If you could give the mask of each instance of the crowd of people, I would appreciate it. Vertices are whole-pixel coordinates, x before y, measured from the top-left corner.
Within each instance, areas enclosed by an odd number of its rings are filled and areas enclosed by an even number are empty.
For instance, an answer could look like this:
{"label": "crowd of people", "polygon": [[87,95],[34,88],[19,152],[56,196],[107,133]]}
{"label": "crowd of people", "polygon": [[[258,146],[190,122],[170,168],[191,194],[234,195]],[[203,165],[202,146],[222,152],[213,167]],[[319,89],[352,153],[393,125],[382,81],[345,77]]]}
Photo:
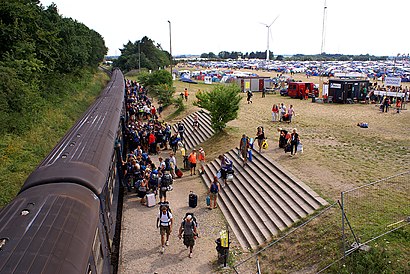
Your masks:
{"label": "crowd of people", "polygon": [[[169,239],[174,221],[167,197],[168,192],[172,190],[174,180],[181,177],[182,173],[177,162],[176,153],[180,151],[183,158],[183,168],[190,171],[190,175],[196,175],[196,171],[203,174],[205,165],[205,152],[203,148],[193,149],[188,156],[185,147],[185,124],[181,121],[177,123],[176,132],[172,131],[171,125],[159,119],[163,110],[162,103],[157,109],[154,105],[152,99],[148,97],[146,89],[136,81],[125,80],[125,89],[126,115],[124,121],[125,125],[123,134],[124,140],[124,153],[119,153],[122,160],[120,166],[120,180],[128,192],[136,192],[142,205],[152,206],[147,198],[149,194],[155,196],[154,206],[157,202],[157,195],[159,199],[160,210],[157,217],[157,226],[160,230],[161,240],[161,253],[165,252],[165,247],[169,245]],[[195,240],[198,235],[195,218],[191,212],[184,219],[180,225],[178,237],[184,237],[184,243],[190,250],[188,257],[192,257],[192,252]],[[212,208],[216,208],[216,200],[219,188],[215,189],[211,187],[210,191],[213,203]],[[192,127],[197,130],[200,126],[198,116],[194,116]],[[186,88],[183,94],[186,101],[188,98],[188,92]],[[152,155],[158,155],[157,162],[152,159]]]}
{"label": "crowd of people", "polygon": [[296,116],[295,109],[294,111],[293,105],[289,105],[288,109],[284,103],[280,103],[279,105],[275,104],[273,104],[272,109],[272,122],[286,122],[290,123],[292,122],[292,118]]}

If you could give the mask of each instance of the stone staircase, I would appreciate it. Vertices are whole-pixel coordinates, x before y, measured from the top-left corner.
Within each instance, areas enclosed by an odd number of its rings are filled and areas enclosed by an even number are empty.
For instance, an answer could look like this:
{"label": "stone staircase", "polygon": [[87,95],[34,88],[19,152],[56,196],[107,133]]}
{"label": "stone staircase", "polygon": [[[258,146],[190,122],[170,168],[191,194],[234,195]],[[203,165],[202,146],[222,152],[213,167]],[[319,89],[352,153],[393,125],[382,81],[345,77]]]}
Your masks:
{"label": "stone staircase", "polygon": [[[233,161],[234,171],[234,179],[222,188],[218,200],[218,205],[236,236],[241,245],[245,249],[254,249],[272,239],[278,232],[287,228],[297,221],[313,212],[328,203],[302,182],[287,172],[277,163],[254,150],[253,151],[253,160],[243,169],[243,161],[238,155],[238,149],[228,151],[225,155]],[[205,171],[202,177],[206,186],[209,187],[214,176],[220,168],[220,161],[216,159],[206,164]]]}
{"label": "stone staircase", "polygon": [[[214,131],[211,126],[211,119],[210,115],[206,112],[202,110],[196,112],[191,114],[183,119],[182,122],[185,127],[184,138],[183,142],[187,151],[197,147],[200,144],[208,139],[214,135]],[[193,128],[193,124],[195,113],[198,117],[199,127],[197,130]],[[174,132],[178,132],[176,123],[172,128]]]}

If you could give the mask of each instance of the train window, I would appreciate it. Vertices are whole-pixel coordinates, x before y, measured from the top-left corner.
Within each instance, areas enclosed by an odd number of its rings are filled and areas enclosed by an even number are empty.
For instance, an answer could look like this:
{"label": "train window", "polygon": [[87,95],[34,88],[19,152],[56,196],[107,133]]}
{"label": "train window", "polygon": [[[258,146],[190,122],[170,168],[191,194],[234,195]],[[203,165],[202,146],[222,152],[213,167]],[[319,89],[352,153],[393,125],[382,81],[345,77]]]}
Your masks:
{"label": "train window", "polygon": [[102,273],[103,265],[103,259],[104,261],[103,254],[102,245],[100,239],[99,230],[97,227],[96,231],[93,246],[93,254],[97,273]]}

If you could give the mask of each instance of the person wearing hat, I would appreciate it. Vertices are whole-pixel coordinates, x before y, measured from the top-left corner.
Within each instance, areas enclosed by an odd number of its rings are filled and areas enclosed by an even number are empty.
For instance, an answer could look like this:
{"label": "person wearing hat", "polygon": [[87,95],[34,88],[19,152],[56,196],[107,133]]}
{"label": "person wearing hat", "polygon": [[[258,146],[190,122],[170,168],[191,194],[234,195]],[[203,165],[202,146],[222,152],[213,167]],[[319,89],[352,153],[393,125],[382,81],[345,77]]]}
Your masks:
{"label": "person wearing hat", "polygon": [[199,162],[201,167],[200,174],[203,174],[204,173],[205,161],[205,153],[202,147],[200,147],[198,151],[199,152],[198,156],[198,160]]}
{"label": "person wearing hat", "polygon": [[188,155],[188,159],[190,166],[190,174],[192,177],[193,173],[195,176],[196,174],[195,168],[196,170],[197,156],[196,149],[193,149],[189,156]]}
{"label": "person wearing hat", "polygon": [[181,239],[183,233],[183,242],[186,247],[190,249],[189,258],[192,258],[193,248],[194,244],[195,246],[195,241],[198,236],[197,226],[194,220],[192,215],[187,215],[184,219],[180,226],[178,235],[179,239]]}

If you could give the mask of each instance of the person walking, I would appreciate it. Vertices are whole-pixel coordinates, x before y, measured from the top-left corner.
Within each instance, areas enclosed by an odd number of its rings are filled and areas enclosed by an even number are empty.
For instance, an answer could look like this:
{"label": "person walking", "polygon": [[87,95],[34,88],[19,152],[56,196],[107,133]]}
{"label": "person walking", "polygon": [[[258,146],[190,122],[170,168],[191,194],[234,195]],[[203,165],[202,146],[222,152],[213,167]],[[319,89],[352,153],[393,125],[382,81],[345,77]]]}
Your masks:
{"label": "person walking", "polygon": [[287,111],[288,111],[288,123],[291,123],[293,115],[294,116],[296,116],[295,112],[293,108],[293,105],[290,105]]}
{"label": "person walking", "polygon": [[189,156],[188,155],[188,159],[190,166],[190,175],[192,176],[193,174],[196,175],[196,171],[197,157],[196,149],[193,149]]}
{"label": "person walking", "polygon": [[183,121],[180,121],[177,126],[177,128],[180,138],[181,141],[184,141],[184,137],[185,127],[183,123],[181,122]]}
{"label": "person walking", "polygon": [[217,208],[217,202],[218,194],[220,190],[220,184],[218,180],[217,176],[214,176],[213,182],[212,182],[208,192],[210,196],[210,205],[209,209],[213,209]]}
{"label": "person walking", "polygon": [[198,116],[196,113],[193,118],[193,123],[192,125],[195,130],[198,130],[199,128],[199,123]]}
{"label": "person walking", "polygon": [[195,244],[195,240],[196,240],[198,236],[198,232],[196,223],[193,219],[193,215],[187,215],[184,219],[180,226],[178,236],[180,240],[183,236],[183,242],[186,247],[189,248],[189,258],[192,258],[193,254],[193,248]]}
{"label": "person walking", "polygon": [[247,93],[247,102],[248,104],[252,103],[252,95],[253,97],[252,91],[248,90]]}
{"label": "person walking", "polygon": [[278,120],[279,112],[279,108],[275,103],[272,108],[272,120],[273,122],[277,122]]}
{"label": "person walking", "polygon": [[296,155],[297,153],[297,145],[299,144],[300,138],[299,140],[299,135],[296,128],[293,128],[292,133],[290,138],[291,152],[291,156]]}
{"label": "person walking", "polygon": [[233,172],[233,162],[225,155],[219,155],[218,158],[221,162],[221,167],[220,171],[221,173],[221,177],[223,180],[224,186],[227,182],[227,174],[231,172]]}
{"label": "person walking", "polygon": [[200,164],[200,174],[203,174],[204,173],[205,163],[205,152],[203,148],[201,146],[198,151],[199,152],[198,156],[198,160]]}
{"label": "person walking", "polygon": [[281,102],[279,109],[280,120],[279,120],[280,122],[284,120],[283,119],[286,113],[286,106],[282,103]]}
{"label": "person walking", "polygon": [[169,237],[172,232],[173,218],[172,214],[169,208],[165,205],[161,205],[159,215],[158,213],[157,222],[157,226],[160,230],[161,240],[161,254],[163,254],[165,250],[165,246],[169,246]]}
{"label": "person walking", "polygon": [[250,146],[249,142],[249,138],[244,134],[243,134],[241,139],[240,142],[239,147],[241,155],[243,159],[243,165],[244,167],[248,164],[247,163],[248,150]]}
{"label": "person walking", "polygon": [[265,138],[264,130],[262,126],[260,126],[257,128],[257,132],[255,140],[256,138],[258,143],[259,148],[259,152],[261,152],[262,147],[262,143]]}
{"label": "person walking", "polygon": [[184,93],[185,101],[189,100],[188,99],[188,94],[189,96],[187,88],[184,89]]}

